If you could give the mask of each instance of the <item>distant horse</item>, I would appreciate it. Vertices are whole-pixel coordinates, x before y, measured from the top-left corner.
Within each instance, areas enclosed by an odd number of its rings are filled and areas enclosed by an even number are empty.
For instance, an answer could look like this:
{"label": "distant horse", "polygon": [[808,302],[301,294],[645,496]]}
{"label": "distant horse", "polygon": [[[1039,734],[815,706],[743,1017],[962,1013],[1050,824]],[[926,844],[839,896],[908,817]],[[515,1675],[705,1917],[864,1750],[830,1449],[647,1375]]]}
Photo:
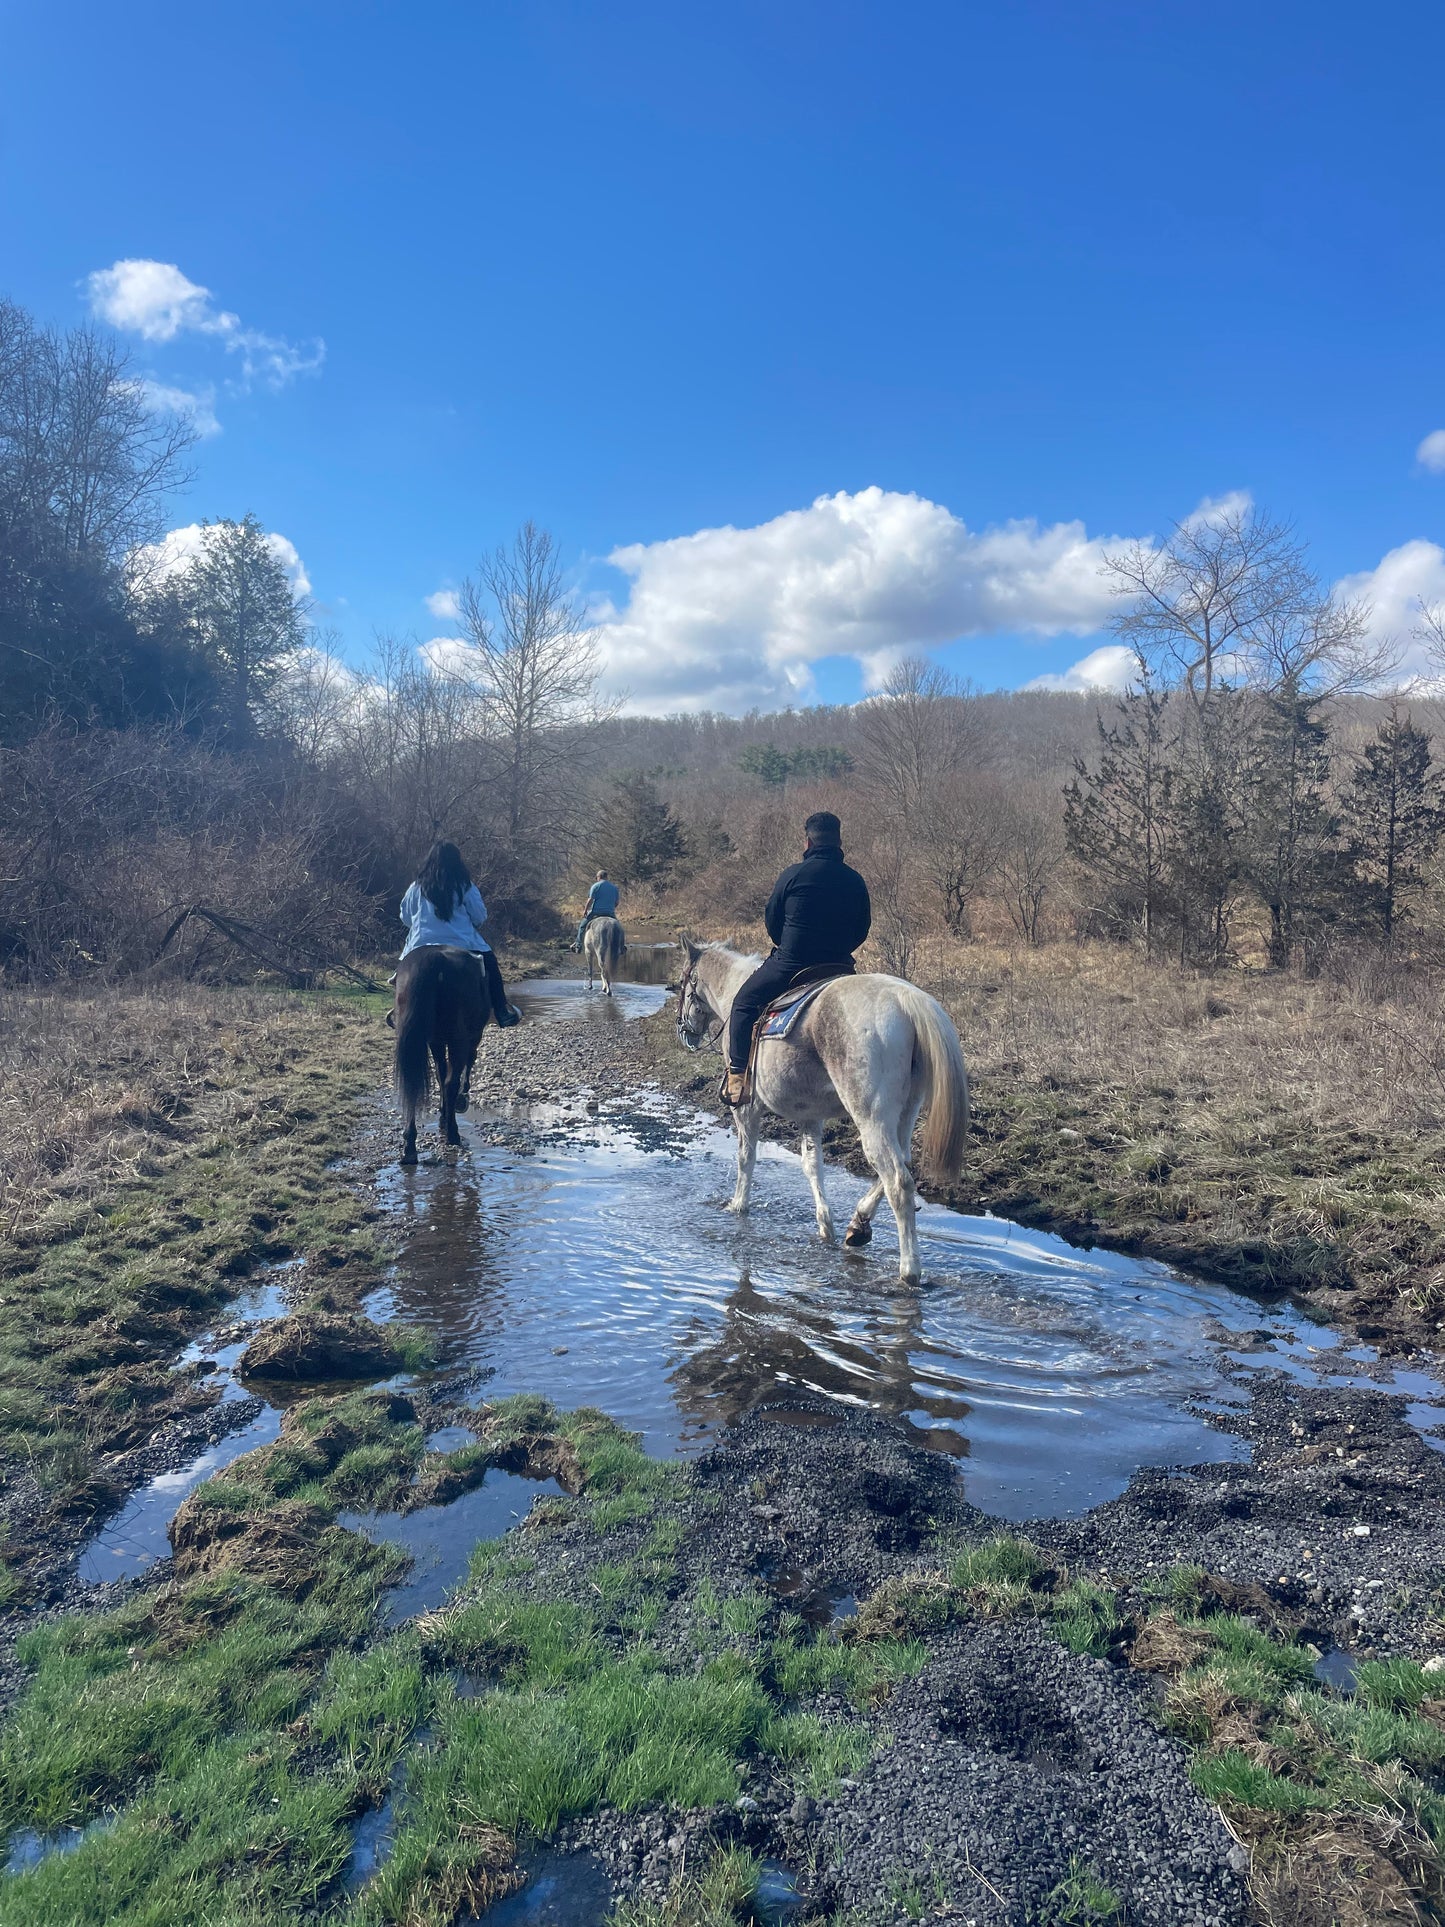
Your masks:
{"label": "distant horse", "polygon": [[[863,974],[830,979],[799,1017],[788,1038],[762,1039],[756,1051],[753,1099],[734,1111],[738,1142],[736,1190],[727,1209],[739,1215],[747,1211],[757,1146],[760,1106],[798,1127],[802,1161],[813,1194],[819,1236],[831,1243],[835,1232],[822,1181],[822,1130],[827,1119],[845,1114],[854,1122],[877,1181],[856,1207],[843,1242],[855,1250],[871,1241],[873,1216],[885,1194],[898,1224],[900,1277],[909,1282],[920,1278],[916,1190],[910,1166],[914,1128],[924,1104],[929,1110],[921,1151],[928,1175],[943,1182],[959,1175],[969,1126],[967,1075],[959,1036],[943,1006],[920,989],[889,974]],[[734,996],[760,961],[719,944],[698,945],[684,938],[685,965],[679,989],[678,1035],[688,1049],[704,1049],[725,1033]]]}
{"label": "distant horse", "polygon": [[584,936],[583,948],[588,970],[588,989],[593,989],[594,971],[601,977],[604,993],[611,996],[613,988],[613,981],[626,947],[623,926],[614,916],[598,916],[588,923]]}
{"label": "distant horse", "polygon": [[429,1086],[429,1062],[434,1065],[440,1093],[439,1131],[445,1146],[461,1144],[456,1115],[467,1108],[469,1078],[482,1032],[492,1013],[491,999],[484,982],[480,959],[470,952],[450,946],[425,945],[403,956],[397,972],[395,991],[395,1084],[401,1099],[405,1125],[402,1165],[416,1164],[416,1113],[426,1102]]}

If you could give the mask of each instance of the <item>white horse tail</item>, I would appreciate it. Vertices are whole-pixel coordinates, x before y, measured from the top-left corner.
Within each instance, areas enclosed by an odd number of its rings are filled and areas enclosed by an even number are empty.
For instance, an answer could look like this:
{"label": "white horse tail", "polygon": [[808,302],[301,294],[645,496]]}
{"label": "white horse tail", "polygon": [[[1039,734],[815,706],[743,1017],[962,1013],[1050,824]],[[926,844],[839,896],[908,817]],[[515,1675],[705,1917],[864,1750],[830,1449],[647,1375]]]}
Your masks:
{"label": "white horse tail", "polygon": [[960,1038],[950,1017],[937,1000],[910,984],[899,995],[915,1029],[916,1049],[921,1053],[928,1072],[927,1118],[921,1145],[925,1174],[937,1183],[957,1178],[963,1166],[969,1125],[968,1078]]}
{"label": "white horse tail", "polygon": [[615,973],[622,959],[625,948],[625,939],[623,927],[614,917],[606,920],[603,934],[605,949],[605,958],[610,975]]}

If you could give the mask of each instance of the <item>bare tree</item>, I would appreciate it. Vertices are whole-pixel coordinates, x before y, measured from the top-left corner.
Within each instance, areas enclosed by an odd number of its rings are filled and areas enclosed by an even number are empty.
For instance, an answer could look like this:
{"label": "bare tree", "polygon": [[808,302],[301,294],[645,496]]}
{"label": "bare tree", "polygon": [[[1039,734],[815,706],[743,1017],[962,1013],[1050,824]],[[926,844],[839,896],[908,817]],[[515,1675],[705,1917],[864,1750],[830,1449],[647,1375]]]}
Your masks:
{"label": "bare tree", "polygon": [[999,870],[1005,909],[1018,934],[1032,947],[1042,941],[1045,906],[1056,885],[1065,854],[1063,821],[1055,799],[1050,795],[1026,792],[1014,801],[1005,823]]}
{"label": "bare tree", "polygon": [[1157,547],[1141,542],[1105,556],[1105,568],[1125,606],[1111,627],[1165,683],[1180,681],[1197,703],[1207,703],[1220,681],[1244,682],[1266,634],[1288,625],[1290,613],[1318,597],[1317,586],[1305,565],[1303,549],[1286,525],[1272,521],[1247,504],[1229,502],[1211,506],[1175,526],[1169,538]]}
{"label": "bare tree", "polygon": [[560,558],[552,537],[528,521],[509,547],[499,547],[459,592],[462,632],[475,654],[478,680],[485,693],[487,729],[498,755],[497,785],[509,844],[554,833],[575,787],[572,782],[580,741],[608,712],[598,699],[599,660],[578,603],[565,587]]}
{"label": "bare tree", "polygon": [[957,769],[983,761],[985,737],[978,701],[973,689],[922,656],[910,656],[897,663],[876,695],[866,700],[857,711],[855,751],[859,780],[899,824],[915,823],[939,785]]}
{"label": "bare tree", "polygon": [[1005,809],[999,787],[992,777],[959,771],[943,778],[929,791],[917,827],[922,867],[935,893],[946,929],[957,938],[970,936],[972,907],[995,880],[1006,840]]}

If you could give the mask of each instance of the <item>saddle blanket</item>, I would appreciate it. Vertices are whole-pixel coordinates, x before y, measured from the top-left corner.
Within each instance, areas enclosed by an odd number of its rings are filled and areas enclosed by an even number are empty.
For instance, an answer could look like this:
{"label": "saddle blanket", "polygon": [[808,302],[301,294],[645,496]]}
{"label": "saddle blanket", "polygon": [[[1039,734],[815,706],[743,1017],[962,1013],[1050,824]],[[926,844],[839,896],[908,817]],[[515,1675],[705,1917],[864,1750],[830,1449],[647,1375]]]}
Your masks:
{"label": "saddle blanket", "polygon": [[837,981],[837,977],[826,977],[788,991],[768,1005],[758,1027],[757,1038],[786,1038],[810,1003],[830,984]]}

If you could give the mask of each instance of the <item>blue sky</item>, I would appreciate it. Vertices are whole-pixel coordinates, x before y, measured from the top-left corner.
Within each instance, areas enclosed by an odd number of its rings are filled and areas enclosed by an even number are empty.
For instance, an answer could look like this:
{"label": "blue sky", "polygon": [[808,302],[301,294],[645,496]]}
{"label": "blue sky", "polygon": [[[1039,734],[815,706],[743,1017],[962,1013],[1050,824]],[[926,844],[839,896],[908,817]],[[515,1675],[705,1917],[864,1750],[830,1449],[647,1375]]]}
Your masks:
{"label": "blue sky", "polygon": [[[1298,524],[1326,578],[1357,577],[1397,626],[1418,594],[1445,596],[1445,478],[1415,452],[1445,422],[1442,71],[1445,11],[1436,4],[1043,4],[580,4],[580,0],[101,7],[5,6],[0,112],[0,287],[48,321],[117,316],[156,387],[192,393],[217,417],[174,523],[253,510],[300,552],[321,615],[359,651],[375,629],[450,634],[427,604],[529,514],[555,533],[594,603],[615,677],[646,707],[850,696],[912,640],[991,687],[1064,671],[1099,646],[1098,542],[1157,531],[1207,497],[1243,490]],[[87,280],[125,261],[162,264],[209,297],[138,308],[136,285]]]}

